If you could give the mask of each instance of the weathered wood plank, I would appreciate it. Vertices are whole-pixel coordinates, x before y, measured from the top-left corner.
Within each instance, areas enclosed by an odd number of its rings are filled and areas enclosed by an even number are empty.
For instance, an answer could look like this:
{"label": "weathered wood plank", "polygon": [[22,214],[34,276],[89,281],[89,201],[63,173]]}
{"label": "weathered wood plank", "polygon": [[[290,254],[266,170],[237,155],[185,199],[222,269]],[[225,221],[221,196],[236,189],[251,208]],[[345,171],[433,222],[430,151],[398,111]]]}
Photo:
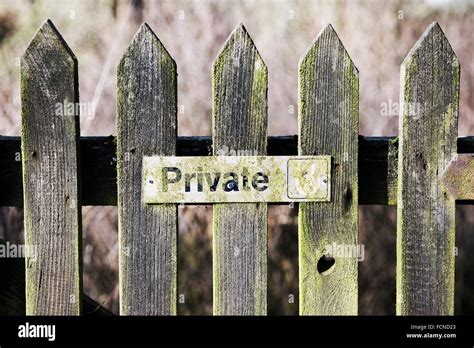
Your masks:
{"label": "weathered wood plank", "polygon": [[[267,204],[240,203],[238,204],[217,204],[213,206],[213,267],[214,281],[213,285],[214,315],[265,315],[267,308]],[[236,155],[262,155],[266,153],[267,141],[267,96],[268,80],[267,69],[245,28],[240,23],[230,36],[215,61],[213,68],[213,132],[214,154],[225,154],[231,151],[237,151]]]}
{"label": "weathered wood plank", "polygon": [[[359,205],[396,205],[397,183],[398,145],[398,137],[371,137],[359,136]],[[115,138],[111,136],[105,137],[81,137],[81,170],[82,204],[86,206],[116,205],[116,199],[117,191]],[[0,136],[0,180],[4,186],[0,199],[0,206],[15,206],[19,207],[23,205],[20,149],[21,145],[18,137],[10,137]],[[212,154],[212,138],[205,136],[195,137],[178,137],[177,144],[177,156],[207,156]],[[278,156],[297,155],[297,136],[268,136],[267,155]],[[458,154],[474,153],[474,136],[458,138]],[[456,205],[468,205],[473,204],[474,200],[457,200]]]}
{"label": "weathered wood plank", "polygon": [[332,259],[325,259],[326,247],[332,244],[356,247],[358,242],[358,178],[359,79],[357,70],[333,28],[329,24],[319,35],[301,62],[299,69],[299,155],[332,155],[331,192],[332,201],[328,203],[299,203],[299,254],[300,315],[336,315],[357,314],[358,306],[358,266],[356,257],[347,257],[334,255]]}
{"label": "weathered wood plank", "polygon": [[50,20],[46,20],[38,30],[21,59],[21,98],[22,106],[21,117],[24,212],[25,244],[36,251],[36,257],[26,257],[26,315],[79,315],[81,311],[82,275],[81,258],[81,211],[79,169],[79,115],[73,110],[70,114],[67,107],[57,108],[78,102],[78,71],[76,58]]}
{"label": "weathered wood plank", "polygon": [[454,256],[455,228],[455,200],[443,187],[441,180],[442,173],[456,152],[459,91],[460,65],[445,36],[438,24],[433,22],[421,37],[404,60],[401,67],[401,99],[403,106],[399,129],[400,129],[398,204],[397,253],[397,315],[452,315],[454,308]]}
{"label": "weathered wood plank", "polygon": [[119,233],[120,252],[119,256],[120,296],[120,314],[125,315],[176,315],[177,269],[177,205],[147,205],[143,203],[141,185],[143,156],[162,155],[176,155],[177,113],[177,75],[176,64],[148,25],[143,24],[119,63],[117,74],[117,158]]}

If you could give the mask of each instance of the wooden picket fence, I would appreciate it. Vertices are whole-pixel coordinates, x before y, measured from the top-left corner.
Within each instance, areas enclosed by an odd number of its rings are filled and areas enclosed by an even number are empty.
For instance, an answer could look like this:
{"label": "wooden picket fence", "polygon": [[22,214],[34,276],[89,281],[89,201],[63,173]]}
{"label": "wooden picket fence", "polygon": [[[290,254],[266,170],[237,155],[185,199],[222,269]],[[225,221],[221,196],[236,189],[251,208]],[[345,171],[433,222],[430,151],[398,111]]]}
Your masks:
{"label": "wooden picket fence", "polygon": [[[472,203],[472,189],[454,179],[446,185],[445,170],[459,152],[474,152],[474,138],[457,138],[460,65],[439,25],[434,22],[412,49],[401,66],[401,98],[400,133],[398,138],[359,137],[359,72],[330,24],[320,33],[299,64],[299,131],[297,136],[267,138],[267,68],[243,25],[238,25],[227,40],[214,63],[212,77],[213,137],[177,138],[177,67],[172,57],[147,24],[142,25],[118,64],[117,75],[117,139],[98,137],[81,138],[77,111],[69,116],[55,114],[56,103],[79,102],[77,60],[49,19],[40,27],[21,59],[21,145],[22,167],[11,159],[18,149],[20,138],[1,137],[0,177],[5,184],[0,205],[24,206],[25,243],[38,246],[37,259],[26,259],[26,313],[30,315],[77,315],[82,314],[81,205],[118,205],[120,308],[121,315],[174,315],[177,311],[177,204],[146,205],[142,201],[142,156],[217,155],[222,148],[262,155],[328,155],[332,157],[331,180],[331,203],[299,203],[299,303],[301,315],[356,315],[358,311],[358,262],[356,258],[336,258],[323,272],[320,267],[327,244],[358,245],[358,204],[398,204],[396,306],[398,315],[452,315],[454,310],[454,272],[455,200]],[[215,315],[266,315],[267,309],[267,204],[262,203],[213,204],[213,302]],[[467,173],[467,168],[457,166],[460,177]],[[467,164],[472,157],[465,155]]]}

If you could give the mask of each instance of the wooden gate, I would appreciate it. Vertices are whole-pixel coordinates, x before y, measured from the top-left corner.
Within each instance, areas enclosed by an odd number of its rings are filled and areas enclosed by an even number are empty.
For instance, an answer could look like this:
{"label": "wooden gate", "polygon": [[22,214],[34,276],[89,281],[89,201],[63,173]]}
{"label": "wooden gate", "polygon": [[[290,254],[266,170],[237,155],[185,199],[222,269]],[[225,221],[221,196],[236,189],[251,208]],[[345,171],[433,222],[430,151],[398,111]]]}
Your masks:
{"label": "wooden gate", "polygon": [[[177,66],[149,25],[143,24],[118,64],[117,75],[117,137],[80,137],[79,118],[78,61],[49,19],[40,27],[21,59],[21,165],[13,160],[20,147],[20,138],[4,137],[0,138],[0,176],[4,190],[0,196],[0,205],[23,206],[25,214],[25,243],[36,247],[37,255],[26,258],[26,313],[30,315],[78,315],[82,314],[81,205],[118,205],[119,217],[120,314],[125,315],[174,315],[177,311],[177,204],[144,204],[142,197],[142,162],[144,156],[221,155],[228,149],[256,155],[331,155],[331,201],[298,204],[300,315],[356,315],[358,311],[358,258],[327,255],[327,245],[358,246],[358,204],[398,204],[397,246],[397,315],[453,315],[454,305],[455,200],[472,203],[474,189],[472,156],[457,153],[474,152],[474,138],[457,138],[460,65],[439,25],[434,22],[410,51],[401,67],[400,135],[396,138],[359,137],[359,72],[330,24],[316,38],[299,65],[299,131],[297,136],[267,137],[267,104],[268,72],[264,62],[243,25],[238,25],[226,41],[214,63],[212,79],[213,137],[177,137]],[[214,315],[267,315],[267,203],[219,203],[213,205],[213,263]]]}

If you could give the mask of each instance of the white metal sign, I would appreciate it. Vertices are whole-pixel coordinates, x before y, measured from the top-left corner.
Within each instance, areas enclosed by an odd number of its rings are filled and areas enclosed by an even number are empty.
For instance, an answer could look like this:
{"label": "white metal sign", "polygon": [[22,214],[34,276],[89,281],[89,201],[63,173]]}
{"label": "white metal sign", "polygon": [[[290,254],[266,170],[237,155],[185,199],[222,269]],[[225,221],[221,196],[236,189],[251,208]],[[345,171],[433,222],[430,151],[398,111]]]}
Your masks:
{"label": "white metal sign", "polygon": [[331,160],[330,156],[219,156],[197,157],[170,157],[157,156],[143,158],[143,195],[145,203],[209,203],[254,202],[324,202],[330,201],[330,172]]}

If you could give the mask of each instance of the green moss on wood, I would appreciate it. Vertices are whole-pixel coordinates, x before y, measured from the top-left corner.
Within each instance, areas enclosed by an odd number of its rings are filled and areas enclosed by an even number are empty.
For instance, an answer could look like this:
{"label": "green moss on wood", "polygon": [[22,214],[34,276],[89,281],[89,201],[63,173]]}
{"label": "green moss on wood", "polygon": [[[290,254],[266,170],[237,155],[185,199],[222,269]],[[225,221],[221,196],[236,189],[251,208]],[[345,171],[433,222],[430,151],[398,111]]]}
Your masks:
{"label": "green moss on wood", "polygon": [[[224,205],[216,204],[213,208],[213,279],[214,315],[265,315],[267,308],[267,211],[266,204],[240,204]],[[242,25],[238,25],[224,45],[214,63],[212,81],[213,109],[213,153],[226,148],[234,151],[249,150],[255,155],[262,155],[266,153],[267,125],[267,69],[246,30]]]}
{"label": "green moss on wood", "polygon": [[320,34],[301,62],[299,70],[299,155],[331,155],[333,161],[331,176],[332,193],[330,203],[299,203],[299,229],[300,303],[300,315],[334,315],[357,314],[358,300],[357,271],[357,260],[353,258],[336,257],[334,266],[330,271],[320,274],[317,269],[318,260],[325,254],[326,246],[333,243],[356,246],[358,242],[358,186],[357,175],[359,98],[358,91],[358,72],[332,27],[328,26]]}
{"label": "green moss on wood", "polygon": [[36,248],[36,257],[27,256],[26,261],[26,313],[34,315],[81,315],[82,272],[81,219],[79,132],[79,116],[56,115],[56,103],[78,102],[78,82],[76,58],[50,21],[46,21],[40,28],[26,50],[21,60],[20,85],[22,104],[21,124],[22,144],[22,162],[24,191],[25,241],[26,245]]}
{"label": "green moss on wood", "polygon": [[142,200],[142,156],[161,155],[174,156],[176,152],[177,94],[177,78],[176,65],[160,41],[146,23],[139,30],[119,63],[117,73],[117,178],[118,202],[120,314],[125,315],[175,315],[177,310],[177,205],[145,205]]}
{"label": "green moss on wood", "polygon": [[456,151],[459,92],[459,64],[447,40],[438,24],[433,23],[412,49],[402,65],[401,72],[401,96],[404,106],[400,120],[400,136],[398,173],[397,256],[397,315],[452,315],[454,310],[454,250],[455,228],[455,201],[444,189],[441,180],[442,173]]}

